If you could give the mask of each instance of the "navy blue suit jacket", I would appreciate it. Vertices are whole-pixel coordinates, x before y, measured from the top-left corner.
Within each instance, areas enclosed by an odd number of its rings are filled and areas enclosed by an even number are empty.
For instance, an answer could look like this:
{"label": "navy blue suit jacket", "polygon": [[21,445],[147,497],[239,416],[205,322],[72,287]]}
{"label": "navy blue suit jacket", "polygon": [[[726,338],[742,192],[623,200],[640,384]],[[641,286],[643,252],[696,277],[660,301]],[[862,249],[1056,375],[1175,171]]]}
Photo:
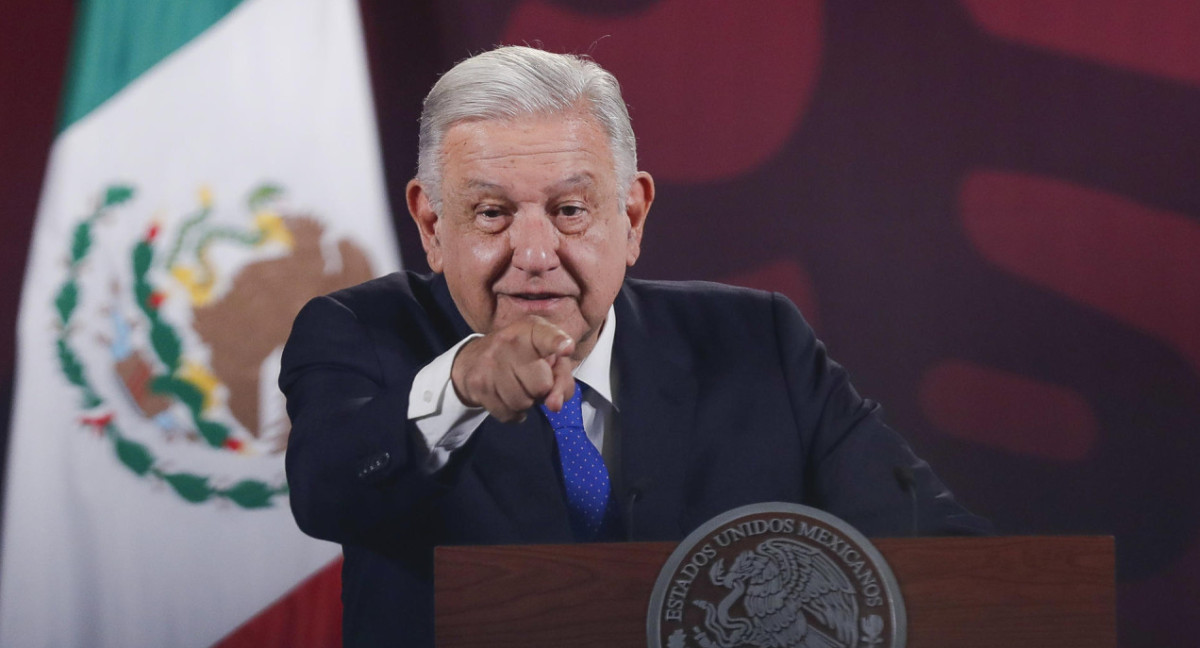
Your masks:
{"label": "navy blue suit jacket", "polygon": [[[858,395],[796,309],[781,295],[713,284],[652,282],[627,279],[615,302],[618,323],[612,356],[617,372],[619,480],[613,491],[630,518],[627,533],[634,540],[678,540],[713,516],[737,506],[764,501],[792,501],[820,507],[848,521],[868,536],[908,534],[912,528],[910,496],[896,483],[895,467],[908,465],[915,475],[920,531],[926,534],[987,532],[987,523],[964,510],[904,441],[881,421],[878,406]],[[445,468],[429,476],[421,468],[427,452],[406,414],[411,381],[420,369],[471,332],[454,305],[442,277],[397,273],[311,301],[299,314],[284,352],[280,381],[293,425],[286,458],[292,510],[303,532],[342,544],[345,646],[432,645],[432,547],[441,544],[562,543],[573,542],[557,465],[554,435],[542,416],[531,413],[523,423],[503,424],[489,417]]]}

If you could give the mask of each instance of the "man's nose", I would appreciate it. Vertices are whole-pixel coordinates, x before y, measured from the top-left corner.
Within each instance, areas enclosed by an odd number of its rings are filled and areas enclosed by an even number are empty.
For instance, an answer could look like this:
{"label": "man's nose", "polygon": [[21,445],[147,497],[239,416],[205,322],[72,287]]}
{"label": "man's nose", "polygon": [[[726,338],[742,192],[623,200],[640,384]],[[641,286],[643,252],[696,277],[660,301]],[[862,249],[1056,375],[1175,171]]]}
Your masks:
{"label": "man's nose", "polygon": [[508,230],[513,251],[513,265],[523,271],[531,273],[541,273],[555,269],[559,263],[557,253],[559,242],[559,234],[550,218],[544,214],[519,214]]}

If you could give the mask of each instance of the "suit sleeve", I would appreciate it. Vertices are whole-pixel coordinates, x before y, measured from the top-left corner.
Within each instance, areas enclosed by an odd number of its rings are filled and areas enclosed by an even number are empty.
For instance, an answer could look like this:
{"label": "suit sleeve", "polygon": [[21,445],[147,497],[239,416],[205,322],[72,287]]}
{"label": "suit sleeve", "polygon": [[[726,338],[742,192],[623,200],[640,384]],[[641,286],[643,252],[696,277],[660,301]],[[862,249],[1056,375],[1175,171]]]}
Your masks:
{"label": "suit sleeve", "polygon": [[445,486],[421,468],[428,454],[407,416],[409,389],[418,367],[403,367],[385,372],[373,336],[349,308],[328,296],[312,300],[298,315],[283,354],[280,382],[292,424],[286,459],[292,511],[301,530],[320,539],[385,548],[403,540]]}
{"label": "suit sleeve", "polygon": [[[926,462],[917,457],[904,439],[883,422],[880,405],[857,394],[844,369],[828,357],[825,348],[791,302],[776,293],[773,306],[784,373],[792,400],[793,414],[805,439],[806,500],[844,519],[869,536],[990,534],[991,524],[963,508]],[[897,477],[897,468],[911,470],[917,502]],[[914,505],[917,519],[914,530]]]}

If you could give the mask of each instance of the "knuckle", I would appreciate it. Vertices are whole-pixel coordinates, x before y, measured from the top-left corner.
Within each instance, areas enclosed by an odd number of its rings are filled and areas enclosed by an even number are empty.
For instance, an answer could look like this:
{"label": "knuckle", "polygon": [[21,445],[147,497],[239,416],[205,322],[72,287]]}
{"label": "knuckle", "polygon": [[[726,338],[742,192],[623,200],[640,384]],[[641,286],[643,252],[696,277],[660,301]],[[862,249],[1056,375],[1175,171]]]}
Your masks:
{"label": "knuckle", "polygon": [[518,393],[514,393],[508,403],[511,408],[517,411],[522,411],[532,406],[534,402],[533,396],[527,393],[523,389]]}
{"label": "knuckle", "polygon": [[530,387],[540,394],[544,394],[552,390],[556,382],[553,375],[547,370],[537,372],[530,378]]}
{"label": "knuckle", "polygon": [[488,381],[480,374],[470,374],[464,381],[464,385],[469,393],[476,394],[487,392]]}

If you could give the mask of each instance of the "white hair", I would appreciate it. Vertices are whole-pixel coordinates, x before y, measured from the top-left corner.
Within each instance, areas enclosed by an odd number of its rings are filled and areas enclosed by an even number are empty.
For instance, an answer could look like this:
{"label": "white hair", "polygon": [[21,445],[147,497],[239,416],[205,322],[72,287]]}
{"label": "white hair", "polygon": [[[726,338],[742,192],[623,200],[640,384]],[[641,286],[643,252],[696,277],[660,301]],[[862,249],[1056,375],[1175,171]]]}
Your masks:
{"label": "white hair", "polygon": [[596,121],[606,134],[614,159],[614,169],[621,194],[628,190],[637,171],[636,142],[628,112],[615,76],[587,57],[568,54],[558,54],[523,46],[504,46],[463,60],[443,75],[425,98],[420,122],[417,179],[424,185],[435,211],[441,211],[442,142],[446,132],[454,125],[464,121],[512,119],[532,115],[552,115],[582,110]]}

